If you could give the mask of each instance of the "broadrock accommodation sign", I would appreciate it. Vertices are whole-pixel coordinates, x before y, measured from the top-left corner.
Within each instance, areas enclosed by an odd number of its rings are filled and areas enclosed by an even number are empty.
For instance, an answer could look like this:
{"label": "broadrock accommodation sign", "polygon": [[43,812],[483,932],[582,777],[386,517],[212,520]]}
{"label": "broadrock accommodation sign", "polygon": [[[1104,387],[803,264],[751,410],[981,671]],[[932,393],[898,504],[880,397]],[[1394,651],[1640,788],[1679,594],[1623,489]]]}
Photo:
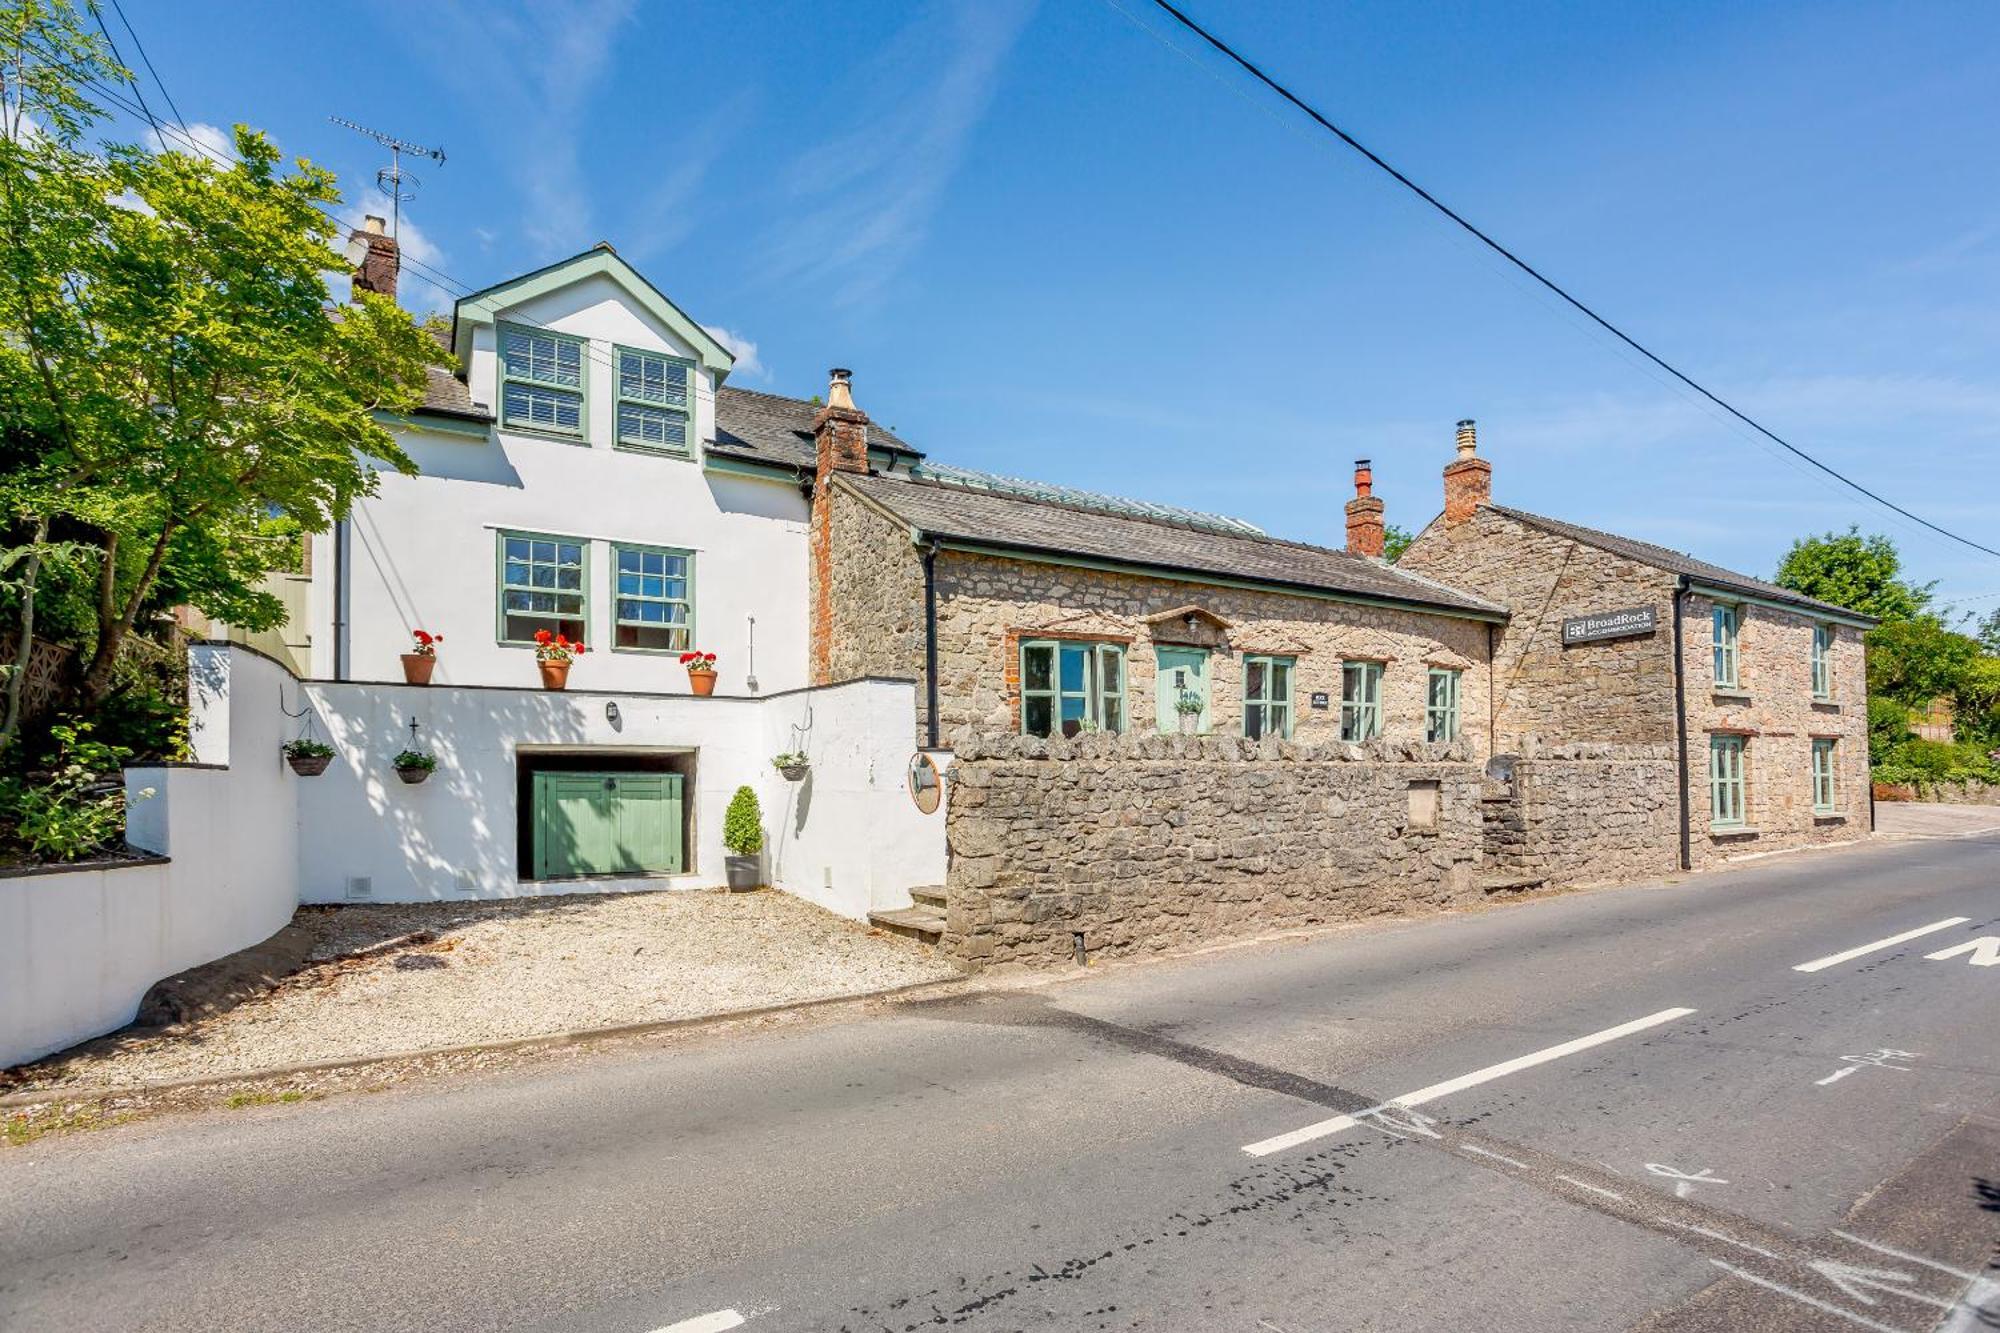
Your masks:
{"label": "broadrock accommodation sign", "polygon": [[1652,634],[1656,627],[1656,611],[1651,605],[1565,619],[1562,625],[1562,644],[1567,646],[1603,640]]}

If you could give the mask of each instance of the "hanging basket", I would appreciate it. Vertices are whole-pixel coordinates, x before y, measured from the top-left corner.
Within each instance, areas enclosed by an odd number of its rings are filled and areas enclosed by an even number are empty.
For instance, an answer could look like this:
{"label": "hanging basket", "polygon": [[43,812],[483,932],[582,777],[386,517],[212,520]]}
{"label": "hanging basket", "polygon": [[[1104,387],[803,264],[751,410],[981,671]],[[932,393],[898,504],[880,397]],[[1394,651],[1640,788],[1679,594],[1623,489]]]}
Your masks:
{"label": "hanging basket", "polygon": [[404,783],[411,785],[419,785],[426,781],[433,772],[432,768],[420,766],[406,766],[395,769],[399,777]]}
{"label": "hanging basket", "polygon": [[302,777],[315,777],[324,773],[331,764],[333,755],[287,755],[287,762],[294,773]]}
{"label": "hanging basket", "polygon": [[778,770],[786,780],[792,782],[799,782],[808,776],[810,769],[808,764],[782,765]]}

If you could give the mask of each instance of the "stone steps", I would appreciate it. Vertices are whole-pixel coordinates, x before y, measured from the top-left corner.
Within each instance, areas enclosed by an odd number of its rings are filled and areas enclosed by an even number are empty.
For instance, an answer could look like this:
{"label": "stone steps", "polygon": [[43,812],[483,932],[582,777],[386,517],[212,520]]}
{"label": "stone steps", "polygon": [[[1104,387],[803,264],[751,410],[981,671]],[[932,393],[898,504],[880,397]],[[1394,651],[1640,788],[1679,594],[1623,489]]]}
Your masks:
{"label": "stone steps", "polygon": [[1505,893],[1524,892],[1544,887],[1547,882],[1546,877],[1514,873],[1501,872],[1483,875],[1477,883],[1483,893],[1489,895]]}
{"label": "stone steps", "polygon": [[946,891],[943,885],[912,887],[910,894],[916,904],[933,906],[942,912],[946,905]]}
{"label": "stone steps", "polygon": [[942,907],[923,902],[909,908],[869,912],[869,922],[877,928],[929,944],[937,944],[945,928],[945,915]]}

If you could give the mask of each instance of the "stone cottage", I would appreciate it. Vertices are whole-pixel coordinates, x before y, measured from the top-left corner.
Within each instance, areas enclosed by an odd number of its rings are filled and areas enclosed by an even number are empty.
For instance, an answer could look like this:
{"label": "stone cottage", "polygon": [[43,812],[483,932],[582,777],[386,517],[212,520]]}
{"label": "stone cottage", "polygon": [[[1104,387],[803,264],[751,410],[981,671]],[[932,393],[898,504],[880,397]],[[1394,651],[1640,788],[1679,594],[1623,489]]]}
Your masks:
{"label": "stone cottage", "polygon": [[1456,456],[1444,469],[1444,509],[1401,556],[1397,568],[1475,592],[1510,611],[1492,653],[1492,735],[1496,753],[1586,743],[1644,747],[1668,743],[1677,757],[1681,865],[1691,869],[1746,852],[1849,839],[1872,828],[1867,748],[1865,633],[1871,619],[1671,549],[1493,503],[1490,461],[1479,455],[1474,422],[1459,423]]}
{"label": "stone cottage", "polygon": [[1148,732],[1314,741],[1466,741],[1476,757],[1486,755],[1491,645],[1506,613],[1498,603],[1382,561],[1382,517],[1363,461],[1345,550],[1280,540],[1236,520],[934,466],[869,458],[866,414],[854,406],[846,372],[836,371],[827,406],[817,413],[812,546],[812,671],[816,684],[884,673],[920,681],[918,740],[932,748],[968,732],[1040,736]]}

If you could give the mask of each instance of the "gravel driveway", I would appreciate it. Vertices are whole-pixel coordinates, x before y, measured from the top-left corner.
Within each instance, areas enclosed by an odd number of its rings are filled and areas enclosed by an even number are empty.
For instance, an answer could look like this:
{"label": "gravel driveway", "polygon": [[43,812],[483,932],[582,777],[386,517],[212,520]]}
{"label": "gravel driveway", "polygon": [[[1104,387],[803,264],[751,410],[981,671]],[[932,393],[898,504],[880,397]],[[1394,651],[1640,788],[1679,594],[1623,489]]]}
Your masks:
{"label": "gravel driveway", "polygon": [[[180,1029],[127,1029],[35,1066],[13,1090],[46,1086],[120,1086],[247,1072],[293,1064],[391,1054],[429,1047],[503,1040],[871,992],[960,975],[940,953],[913,940],[882,934],[782,892],[681,892],[566,896],[493,902],[302,908],[293,926],[318,934],[306,966],[274,990]],[[414,934],[416,939],[360,960],[340,956]]]}

